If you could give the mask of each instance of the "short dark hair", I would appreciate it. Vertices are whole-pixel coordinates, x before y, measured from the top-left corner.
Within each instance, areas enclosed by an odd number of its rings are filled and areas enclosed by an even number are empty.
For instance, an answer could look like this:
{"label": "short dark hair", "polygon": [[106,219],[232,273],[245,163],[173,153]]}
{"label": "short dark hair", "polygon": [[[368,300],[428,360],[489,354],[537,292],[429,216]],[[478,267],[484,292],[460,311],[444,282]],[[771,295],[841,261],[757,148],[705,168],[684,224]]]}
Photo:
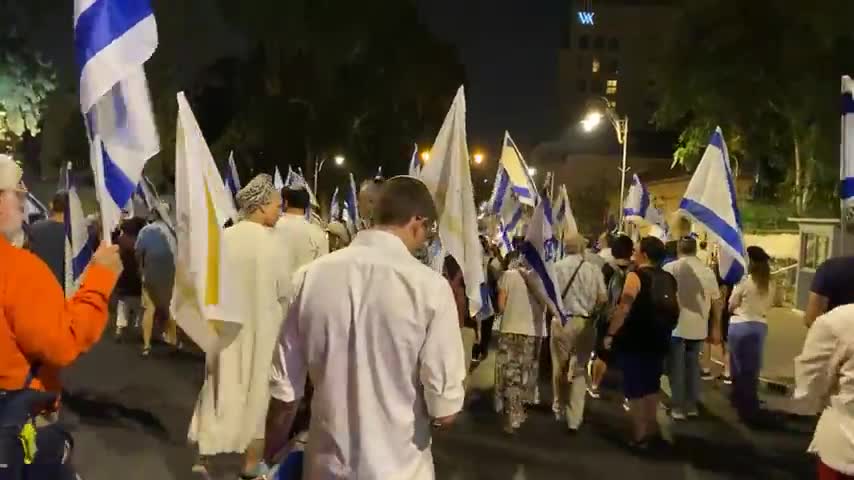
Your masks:
{"label": "short dark hair", "polygon": [[650,261],[652,263],[656,265],[660,265],[666,257],[666,249],[664,244],[658,237],[648,236],[640,240],[640,250]]}
{"label": "short dark hair", "polygon": [[133,236],[137,236],[142,229],[146,226],[146,222],[143,218],[139,217],[133,217],[123,221],[120,227],[121,232],[126,235]]}
{"label": "short dark hair", "polygon": [[51,212],[56,214],[65,213],[68,205],[68,192],[63,190],[55,193],[52,199],[50,204]]}
{"label": "short dark hair", "polygon": [[612,240],[611,246],[610,246],[612,255],[615,259],[630,260],[632,256],[634,248],[634,242],[629,236],[622,234]]}
{"label": "short dark hair", "polygon": [[431,195],[425,184],[416,178],[407,176],[397,176],[384,182],[374,206],[373,217],[377,225],[386,226],[405,226],[413,217],[422,217],[437,221],[437,211]]}
{"label": "short dark hair", "polygon": [[281,192],[283,202],[286,208],[308,209],[310,204],[310,198],[308,192],[305,188],[296,188],[284,187]]}
{"label": "short dark hair", "polygon": [[692,237],[684,237],[679,240],[678,245],[678,253],[684,255],[697,255],[697,241]]}

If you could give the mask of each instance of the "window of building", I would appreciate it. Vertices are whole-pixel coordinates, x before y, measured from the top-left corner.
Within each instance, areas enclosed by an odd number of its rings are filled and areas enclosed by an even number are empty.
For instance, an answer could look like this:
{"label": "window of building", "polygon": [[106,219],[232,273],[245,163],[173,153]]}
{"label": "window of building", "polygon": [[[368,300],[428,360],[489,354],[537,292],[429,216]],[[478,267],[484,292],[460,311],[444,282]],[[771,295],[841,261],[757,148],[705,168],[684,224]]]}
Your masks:
{"label": "window of building", "polygon": [[579,49],[588,49],[590,46],[590,39],[588,35],[583,35],[579,37],[578,44]]}
{"label": "window of building", "polygon": [[598,59],[597,58],[593,58],[592,63],[592,67],[591,69],[592,73],[598,73],[600,70],[600,63]]}
{"label": "window of building", "polygon": [[830,240],[828,236],[816,233],[808,232],[803,232],[801,236],[802,261],[801,266],[807,269],[814,270],[829,258],[830,248]]}
{"label": "window of building", "polygon": [[608,67],[606,73],[610,74],[615,75],[619,73],[619,60],[615,58],[612,59],[608,61]]}
{"label": "window of building", "polygon": [[602,80],[592,80],[590,87],[591,93],[598,94],[596,95],[601,95],[605,94],[605,82]]}
{"label": "window of building", "polygon": [[594,45],[593,45],[595,49],[603,49],[605,46],[605,41],[604,37],[600,36],[597,36],[594,41]]}
{"label": "window of building", "polygon": [[606,89],[606,95],[616,95],[618,83],[616,79],[609,79],[611,80],[607,80]]}
{"label": "window of building", "polygon": [[612,51],[616,51],[619,50],[620,45],[618,39],[614,37],[611,37],[608,41],[608,49]]}
{"label": "window of building", "polygon": [[586,92],[587,88],[587,81],[584,79],[579,79],[577,82],[577,90],[582,93]]}

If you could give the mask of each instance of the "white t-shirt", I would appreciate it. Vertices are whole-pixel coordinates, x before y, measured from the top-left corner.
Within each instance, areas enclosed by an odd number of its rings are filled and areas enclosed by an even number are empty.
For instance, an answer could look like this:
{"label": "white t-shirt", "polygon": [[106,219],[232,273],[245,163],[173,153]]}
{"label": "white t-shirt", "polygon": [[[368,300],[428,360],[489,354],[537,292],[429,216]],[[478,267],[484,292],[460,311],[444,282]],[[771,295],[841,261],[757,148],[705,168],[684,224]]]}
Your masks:
{"label": "white t-shirt", "polygon": [[738,284],[734,287],[729,304],[731,310],[737,305],[730,320],[730,324],[752,321],[767,323],[765,317],[770,309],[772,308],[774,295],[774,287],[773,283],[769,284],[768,291],[763,294],[750,276],[747,276]]}
{"label": "white t-shirt", "polygon": [[708,320],[712,301],[720,299],[720,292],[714,272],[699,259],[693,255],[679,259],[664,266],[663,269],[674,276],[677,282],[677,289],[680,308],[680,314],[677,326],[672,333],[674,337],[690,340],[702,340],[708,338]]}
{"label": "white t-shirt", "polygon": [[285,213],[278,221],[275,228],[278,237],[282,240],[282,246],[294,269],[298,269],[323,255],[329,253],[328,239],[322,228],[306,220],[303,215]]}
{"label": "white t-shirt", "polygon": [[516,269],[509,269],[501,277],[499,281],[499,288],[506,296],[505,306],[501,321],[501,332],[541,337],[545,336],[546,332],[543,307],[529,289],[522,274]]}

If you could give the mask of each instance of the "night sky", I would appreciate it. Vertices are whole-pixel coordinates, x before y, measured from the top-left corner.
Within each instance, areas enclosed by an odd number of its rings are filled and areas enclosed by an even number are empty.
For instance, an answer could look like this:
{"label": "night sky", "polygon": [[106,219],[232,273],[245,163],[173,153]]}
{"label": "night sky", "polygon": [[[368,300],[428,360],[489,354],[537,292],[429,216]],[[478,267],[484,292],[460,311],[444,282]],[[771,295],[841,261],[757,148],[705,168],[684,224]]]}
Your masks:
{"label": "night sky", "polygon": [[438,37],[457,46],[462,60],[466,66],[469,144],[471,148],[484,148],[492,157],[497,156],[504,130],[508,130],[523,151],[529,150],[542,141],[550,140],[559,132],[558,77],[558,54],[561,26],[567,11],[566,3],[559,0],[418,0],[418,6],[423,18]]}

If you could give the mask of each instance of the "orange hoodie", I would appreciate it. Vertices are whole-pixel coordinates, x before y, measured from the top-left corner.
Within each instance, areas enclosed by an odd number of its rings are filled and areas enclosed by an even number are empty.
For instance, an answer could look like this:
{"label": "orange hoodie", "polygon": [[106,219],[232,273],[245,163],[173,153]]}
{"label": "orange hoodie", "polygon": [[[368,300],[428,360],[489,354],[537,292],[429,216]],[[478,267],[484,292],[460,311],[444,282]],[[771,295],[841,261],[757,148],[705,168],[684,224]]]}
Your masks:
{"label": "orange hoodie", "polygon": [[109,297],[117,278],[113,272],[101,266],[90,265],[79,290],[71,299],[66,300],[62,289],[46,264],[30,252],[13,246],[0,234],[0,389],[13,390],[22,388],[33,361],[41,363],[37,376],[30,388],[60,392],[59,369],[67,366],[99,340],[107,322]]}

